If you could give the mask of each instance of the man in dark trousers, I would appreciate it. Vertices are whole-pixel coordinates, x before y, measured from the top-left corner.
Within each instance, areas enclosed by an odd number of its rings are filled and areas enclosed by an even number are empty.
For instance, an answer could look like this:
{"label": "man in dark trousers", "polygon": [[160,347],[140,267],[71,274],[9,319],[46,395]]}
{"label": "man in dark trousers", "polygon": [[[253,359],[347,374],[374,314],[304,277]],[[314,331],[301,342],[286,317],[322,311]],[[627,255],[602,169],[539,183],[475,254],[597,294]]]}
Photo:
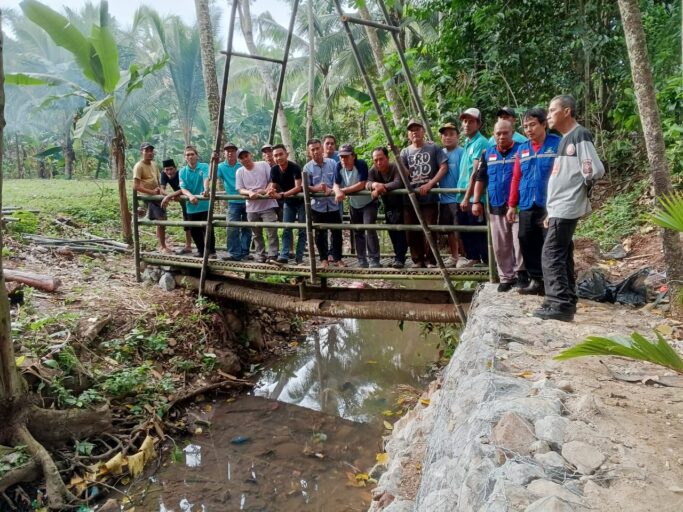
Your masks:
{"label": "man in dark trousers", "polygon": [[[166,195],[160,205],[165,209],[169,201],[178,199],[182,194],[177,166],[172,158],[162,161],[163,170],[160,176],[160,184],[164,192],[167,185],[170,185],[173,193]],[[192,240],[190,232],[190,227],[184,227],[185,237],[185,246],[177,251],[177,254],[190,254],[192,251]],[[185,203],[180,201],[183,221],[187,221],[188,219]]]}
{"label": "man in dark trousers", "polygon": [[519,241],[526,269],[530,278],[529,285],[517,289],[520,294],[544,294],[542,263],[541,262],[545,232],[547,185],[561,139],[558,135],[547,133],[547,116],[545,110],[540,108],[533,108],[524,113],[523,126],[529,140],[520,144],[515,160],[507,214],[507,219],[511,224],[517,217],[516,209],[519,208]]}
{"label": "man in dark trousers", "polygon": [[589,194],[594,182],[605,174],[604,167],[598,156],[589,131],[575,120],[576,104],[575,99],[569,95],[560,95],[552,99],[549,106],[548,125],[563,134],[548,184],[547,207],[548,215],[548,229],[543,248],[542,263],[545,293],[545,300],[541,308],[534,312],[534,316],[544,319],[552,319],[572,322],[576,309],[577,298],[575,284],[572,238],[579,218],[591,212]]}

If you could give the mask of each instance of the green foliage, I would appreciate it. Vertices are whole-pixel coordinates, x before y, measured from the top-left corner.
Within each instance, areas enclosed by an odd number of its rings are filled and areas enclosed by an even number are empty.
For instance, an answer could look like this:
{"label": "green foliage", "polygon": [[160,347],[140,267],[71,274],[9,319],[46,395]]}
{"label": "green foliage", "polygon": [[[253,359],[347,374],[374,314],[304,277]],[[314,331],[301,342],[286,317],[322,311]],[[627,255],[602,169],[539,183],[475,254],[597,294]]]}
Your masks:
{"label": "green foliage", "polygon": [[148,363],[135,368],[123,368],[116,371],[109,375],[101,384],[101,389],[109,395],[116,398],[124,397],[133,394],[141,394],[147,387],[150,380],[149,378],[151,367]]}
{"label": "green foliage", "polygon": [[18,468],[26,464],[31,458],[25,446],[21,445],[22,446],[16,446],[12,449],[7,449],[3,448],[0,452],[0,479],[8,472],[16,468]]}
{"label": "green foliage", "polygon": [[8,223],[9,231],[13,233],[19,233],[34,234],[38,232],[39,228],[39,221],[38,217],[35,213],[27,211],[17,211],[12,214],[12,217],[18,219],[18,221]]}
{"label": "green foliage", "polygon": [[564,351],[553,359],[562,360],[586,356],[605,356],[609,355],[625,357],[649,362],[683,373],[683,359],[664,339],[660,333],[655,332],[657,339],[656,343],[651,342],[635,331],[630,338],[619,336],[606,337],[590,336],[577,345]]}
{"label": "green foliage", "polygon": [[462,332],[462,327],[457,324],[447,324],[426,322],[420,324],[420,333],[423,338],[435,332],[439,339],[439,343],[436,348],[439,349],[439,358],[449,360],[455,352],[460,341],[460,337]]}
{"label": "green foliage", "polygon": [[634,232],[647,218],[646,214],[639,214],[635,206],[643,195],[648,185],[647,179],[635,184],[630,191],[613,196],[606,201],[600,209],[580,221],[575,234],[580,237],[587,237],[598,241],[602,249],[609,249],[616,243]]}
{"label": "green foliage", "polygon": [[110,351],[111,357],[119,362],[132,362],[136,357],[149,358],[153,358],[168,347],[168,337],[166,332],[162,332],[148,333],[141,329],[135,328],[122,339],[115,339],[106,341],[101,344],[102,347]]}
{"label": "green foliage", "polygon": [[680,232],[683,232],[683,193],[678,192],[669,196],[665,196],[660,199],[660,204],[661,208],[656,210],[652,217],[652,221],[662,227]]}

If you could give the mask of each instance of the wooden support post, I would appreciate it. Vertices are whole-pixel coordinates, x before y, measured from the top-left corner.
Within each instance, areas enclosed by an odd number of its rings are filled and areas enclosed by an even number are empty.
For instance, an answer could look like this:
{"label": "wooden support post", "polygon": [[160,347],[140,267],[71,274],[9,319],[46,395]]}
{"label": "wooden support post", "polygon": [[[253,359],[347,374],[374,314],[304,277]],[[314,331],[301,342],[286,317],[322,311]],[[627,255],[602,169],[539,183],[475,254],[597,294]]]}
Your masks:
{"label": "wooden support post", "polygon": [[137,282],[142,282],[141,273],[141,256],[140,241],[137,208],[138,210],[138,198],[137,191],[133,188],[132,199],[133,225],[134,256],[135,272]]}
{"label": "wooden support post", "polygon": [[309,248],[310,266],[310,277],[311,283],[315,281],[317,277],[315,245],[313,232],[312,211],[310,198],[309,181],[309,177],[307,172],[302,172],[302,180],[304,200],[307,240]]}

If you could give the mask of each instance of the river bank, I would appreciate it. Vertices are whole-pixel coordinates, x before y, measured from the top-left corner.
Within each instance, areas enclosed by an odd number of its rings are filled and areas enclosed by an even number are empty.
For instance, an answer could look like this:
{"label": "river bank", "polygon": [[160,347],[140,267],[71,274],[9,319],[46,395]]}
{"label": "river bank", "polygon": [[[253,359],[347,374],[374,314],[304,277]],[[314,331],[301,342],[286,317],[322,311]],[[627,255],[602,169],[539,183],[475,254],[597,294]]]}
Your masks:
{"label": "river bank", "polygon": [[661,367],[617,358],[583,358],[560,362],[551,357],[589,335],[628,334],[635,330],[649,336],[655,328],[665,332],[678,326],[654,314],[618,306],[581,301],[574,323],[544,322],[529,315],[540,304],[541,298],[497,293],[494,286],[486,285],[477,293],[459,348],[439,379],[432,383],[424,401],[395,424],[392,435],[386,439],[385,448],[390,458],[386,467],[375,467],[375,474],[383,473],[373,494],[372,511],[509,511],[585,510],[678,511],[683,500],[683,398],[680,388],[614,380],[609,370],[624,374],[666,375]]}

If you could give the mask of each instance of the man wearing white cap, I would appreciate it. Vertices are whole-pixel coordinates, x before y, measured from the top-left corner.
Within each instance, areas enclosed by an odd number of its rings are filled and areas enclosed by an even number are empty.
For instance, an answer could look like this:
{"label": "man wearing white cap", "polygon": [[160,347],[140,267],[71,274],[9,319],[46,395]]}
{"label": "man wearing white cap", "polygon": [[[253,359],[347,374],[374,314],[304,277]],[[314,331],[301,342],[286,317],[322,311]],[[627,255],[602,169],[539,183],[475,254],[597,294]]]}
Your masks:
{"label": "man wearing white cap", "polygon": [[[463,153],[460,163],[460,170],[458,184],[458,188],[467,189],[465,193],[457,194],[460,202],[460,211],[458,215],[458,225],[485,225],[485,220],[483,216],[474,216],[470,210],[470,199],[473,195],[476,173],[482,153],[488,147],[488,141],[479,131],[482,123],[480,110],[476,108],[469,108],[460,115],[463,136],[462,141]],[[461,237],[467,258],[472,263],[488,261],[488,253],[486,233],[468,233],[462,232]]]}

